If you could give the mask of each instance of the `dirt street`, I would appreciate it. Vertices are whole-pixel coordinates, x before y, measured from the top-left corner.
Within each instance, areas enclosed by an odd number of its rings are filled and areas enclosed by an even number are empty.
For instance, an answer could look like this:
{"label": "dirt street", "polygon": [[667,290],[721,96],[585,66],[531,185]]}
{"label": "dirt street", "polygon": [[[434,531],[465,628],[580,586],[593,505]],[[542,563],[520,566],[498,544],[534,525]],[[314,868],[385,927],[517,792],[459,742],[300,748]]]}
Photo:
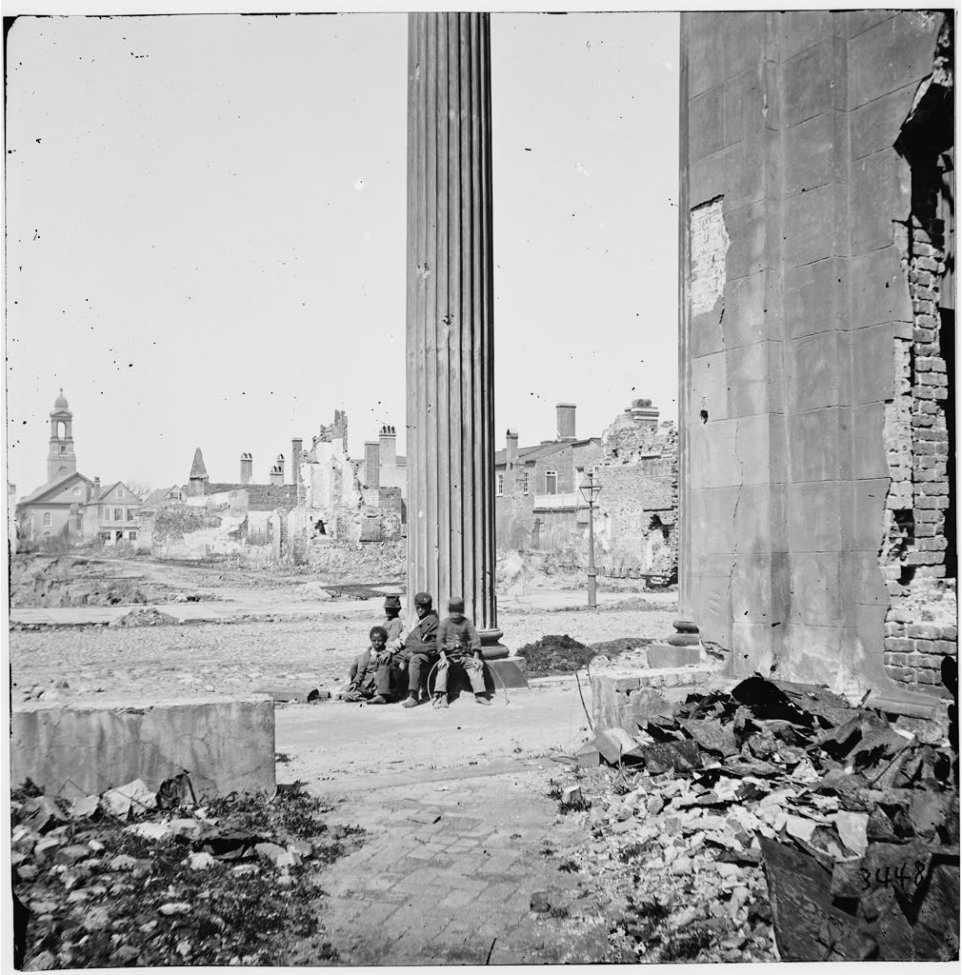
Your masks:
{"label": "dirt street", "polygon": [[[253,571],[242,568],[116,559],[103,561],[114,578],[129,575],[182,594],[205,593],[203,602],[163,602],[156,607],[164,613],[190,622],[171,625],[121,627],[115,621],[133,609],[143,613],[143,606],[13,608],[11,621],[34,625],[37,619],[64,625],[12,630],[8,635],[14,706],[31,700],[43,703],[142,701],[157,701],[216,693],[244,693],[272,684],[333,688],[346,679],[352,657],[364,648],[369,628],[382,619],[381,598],[333,598],[325,589],[332,581],[308,575]],[[584,591],[561,579],[542,579],[521,594],[513,593],[499,600],[499,624],[504,632],[503,642],[515,650],[548,634],[567,634],[587,645],[627,637],[654,638],[667,635],[677,614],[674,593],[633,592],[600,586],[598,611],[584,610]],[[373,591],[398,591],[398,585],[372,579]],[[110,620],[112,625],[77,625]],[[274,619],[245,620],[270,614]]]}

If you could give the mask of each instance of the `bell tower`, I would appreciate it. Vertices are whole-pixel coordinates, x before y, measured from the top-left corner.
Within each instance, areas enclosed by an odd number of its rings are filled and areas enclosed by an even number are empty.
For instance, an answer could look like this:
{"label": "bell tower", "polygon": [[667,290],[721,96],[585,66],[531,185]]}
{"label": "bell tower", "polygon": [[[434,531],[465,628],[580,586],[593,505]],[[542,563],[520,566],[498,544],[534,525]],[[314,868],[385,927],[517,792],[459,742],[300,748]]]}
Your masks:
{"label": "bell tower", "polygon": [[50,432],[47,475],[47,484],[76,471],[76,458],[72,433],[72,414],[61,389],[50,415]]}

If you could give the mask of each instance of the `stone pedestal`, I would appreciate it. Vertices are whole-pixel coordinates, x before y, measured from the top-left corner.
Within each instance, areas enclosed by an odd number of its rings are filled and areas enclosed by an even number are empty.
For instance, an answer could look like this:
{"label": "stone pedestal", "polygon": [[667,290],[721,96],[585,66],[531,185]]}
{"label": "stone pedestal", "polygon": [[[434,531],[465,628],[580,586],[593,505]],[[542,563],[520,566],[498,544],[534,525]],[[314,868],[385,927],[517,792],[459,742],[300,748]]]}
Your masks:
{"label": "stone pedestal", "polygon": [[482,13],[417,13],[409,15],[408,153],[407,426],[408,583],[409,605],[417,591],[431,592],[442,619],[451,595],[463,595],[466,615],[476,623],[488,659],[507,656],[497,624],[495,585],[492,192],[489,15]]}

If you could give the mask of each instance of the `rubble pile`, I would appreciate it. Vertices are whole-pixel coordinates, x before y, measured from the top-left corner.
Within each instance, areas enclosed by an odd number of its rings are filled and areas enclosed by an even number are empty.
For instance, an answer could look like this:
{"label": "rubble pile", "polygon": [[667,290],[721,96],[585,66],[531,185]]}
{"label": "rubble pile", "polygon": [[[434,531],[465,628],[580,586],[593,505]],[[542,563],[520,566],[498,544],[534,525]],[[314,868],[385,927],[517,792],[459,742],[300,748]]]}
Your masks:
{"label": "rubble pile", "polygon": [[169,602],[176,598],[175,591],[166,586],[149,582],[142,576],[116,575],[111,565],[70,555],[55,557],[32,555],[20,555],[11,560],[10,587],[11,606],[16,607],[64,607],[130,605]]}
{"label": "rubble pile", "polygon": [[569,674],[582,669],[597,659],[599,654],[604,654],[608,660],[630,652],[651,642],[650,638],[640,637],[626,637],[590,645],[586,645],[564,633],[564,635],[547,635],[518,649],[517,656],[525,659],[527,677],[539,677]]}
{"label": "rubble pile", "polygon": [[287,965],[303,959],[337,960],[336,950],[317,931],[317,875],[324,866],[345,853],[361,831],[354,827],[328,827],[321,817],[329,809],[297,788],[279,790],[275,796],[235,794],[198,804],[186,772],[151,792],[140,779],[96,796],[85,796],[69,802],[42,794],[29,782],[14,794],[11,805],[17,966],[32,970],[81,967],[187,965]]}
{"label": "rubble pile", "polygon": [[180,622],[178,618],[151,607],[147,608],[132,610],[124,615],[110,622],[109,626],[122,628],[175,625]]}
{"label": "rubble pile", "polygon": [[632,736],[621,728],[601,729],[576,758],[584,766],[603,758],[618,769],[616,780],[591,802],[588,817],[594,836],[593,852],[620,862],[627,877],[619,920],[611,934],[623,960],[667,961],[687,957],[712,962],[779,959],[789,961],[871,960],[948,960],[958,957],[959,854],[957,728],[952,744],[933,722],[888,720],[882,713],[851,704],[824,688],[767,680],[756,675],[728,691],[689,696],[683,704],[650,706],[645,723]]}

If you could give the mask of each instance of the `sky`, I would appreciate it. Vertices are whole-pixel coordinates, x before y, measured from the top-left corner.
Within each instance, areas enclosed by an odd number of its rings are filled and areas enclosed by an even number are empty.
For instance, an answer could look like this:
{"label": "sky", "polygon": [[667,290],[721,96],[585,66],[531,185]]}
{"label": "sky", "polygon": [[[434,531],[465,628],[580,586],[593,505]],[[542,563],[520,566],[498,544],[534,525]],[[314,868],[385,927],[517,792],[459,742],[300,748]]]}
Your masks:
{"label": "sky", "polygon": [[[61,386],[72,410],[78,469],[88,476],[158,487],[185,482],[196,446],[202,448],[211,481],[237,481],[241,452],[254,454],[254,481],[263,482],[278,452],[289,458],[291,437],[310,439],[338,408],[348,411],[352,457],[388,422],[397,428],[403,453],[405,365],[406,19],[403,14],[348,14],[333,16],[26,17],[15,21],[8,39],[5,195],[6,232],[5,302],[7,475],[21,497],[45,482],[50,413]],[[598,435],[635,397],[651,397],[666,419],[677,416],[678,14],[645,12],[633,14],[492,14],[496,447],[503,446],[505,428],[519,429],[522,446],[555,436],[555,403],[576,402],[578,436]]]}

